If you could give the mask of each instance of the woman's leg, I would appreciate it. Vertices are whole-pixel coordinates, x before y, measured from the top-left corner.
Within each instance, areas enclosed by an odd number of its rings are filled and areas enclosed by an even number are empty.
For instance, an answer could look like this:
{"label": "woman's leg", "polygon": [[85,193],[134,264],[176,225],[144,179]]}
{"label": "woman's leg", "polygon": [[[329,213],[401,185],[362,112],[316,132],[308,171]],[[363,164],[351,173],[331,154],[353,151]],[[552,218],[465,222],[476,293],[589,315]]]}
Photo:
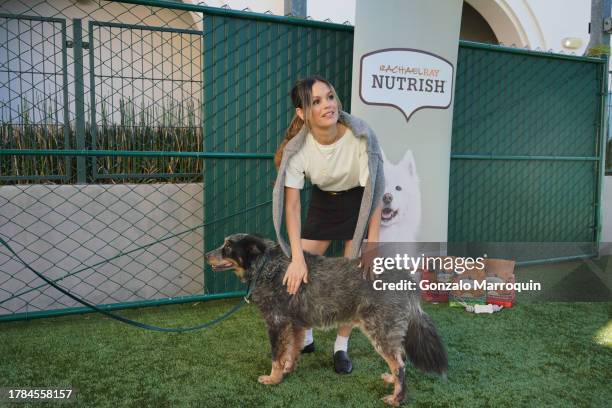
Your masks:
{"label": "woman's leg", "polygon": [[[352,329],[352,325],[343,325],[338,328],[338,335],[341,336],[347,337],[349,336]],[[352,240],[346,240],[344,244],[344,251],[343,256],[346,257],[349,255],[352,247]]]}
{"label": "woman's leg", "polygon": [[344,243],[344,248],[343,255],[344,257],[348,257],[352,247],[352,240],[346,240]]}
{"label": "woman's leg", "polygon": [[[325,253],[331,242],[332,241],[327,240],[323,241],[315,240],[301,239],[301,244],[303,250],[312,254],[318,255],[322,255]],[[312,333],[312,328],[307,328],[304,333],[304,342],[302,348],[302,352],[309,353],[314,351],[314,341]]]}
{"label": "woman's leg", "polygon": [[317,255],[324,255],[329,246],[331,242],[330,240],[315,240],[301,239],[301,243],[302,249],[306,252]]}
{"label": "woman's leg", "polygon": [[[347,354],[349,337],[352,329],[352,325],[348,324],[339,326],[337,333],[337,337],[334,346],[334,361],[335,371],[340,374],[349,374],[352,370],[352,364]],[[352,246],[352,240],[346,240],[344,246],[344,255],[346,258],[349,254]]]}
{"label": "woman's leg", "polygon": [[[338,336],[349,337],[350,334],[352,330],[352,326],[350,325],[340,325],[337,332]],[[344,243],[344,248],[343,255],[344,257],[348,257],[352,247],[352,240],[346,240]]]}

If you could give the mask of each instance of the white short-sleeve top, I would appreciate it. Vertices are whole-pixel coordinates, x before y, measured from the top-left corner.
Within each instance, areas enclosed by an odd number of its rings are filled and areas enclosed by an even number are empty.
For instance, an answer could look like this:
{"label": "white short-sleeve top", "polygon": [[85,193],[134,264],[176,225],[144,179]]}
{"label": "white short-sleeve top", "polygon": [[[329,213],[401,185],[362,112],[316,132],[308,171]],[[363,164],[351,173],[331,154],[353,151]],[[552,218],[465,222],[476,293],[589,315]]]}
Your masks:
{"label": "white short-sleeve top", "polygon": [[302,147],[289,161],[286,174],[285,186],[302,190],[306,177],[323,191],[344,191],[359,186],[365,186],[369,175],[366,138],[357,138],[348,127],[345,134],[334,143],[327,145],[319,144],[310,132],[309,132]]}

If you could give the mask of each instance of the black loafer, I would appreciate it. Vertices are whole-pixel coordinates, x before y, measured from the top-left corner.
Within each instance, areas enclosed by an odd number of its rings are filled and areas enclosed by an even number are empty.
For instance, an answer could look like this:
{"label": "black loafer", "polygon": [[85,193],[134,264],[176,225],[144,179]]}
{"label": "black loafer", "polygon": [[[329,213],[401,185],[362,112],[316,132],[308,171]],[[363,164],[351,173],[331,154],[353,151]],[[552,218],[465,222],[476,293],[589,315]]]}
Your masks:
{"label": "black loafer", "polygon": [[347,374],[351,373],[353,368],[352,363],[346,351],[340,350],[333,354],[334,368],[336,373],[341,374]]}
{"label": "black loafer", "polygon": [[306,346],[305,345],[301,351],[301,355],[302,354],[312,353],[315,352],[315,348],[314,341]]}

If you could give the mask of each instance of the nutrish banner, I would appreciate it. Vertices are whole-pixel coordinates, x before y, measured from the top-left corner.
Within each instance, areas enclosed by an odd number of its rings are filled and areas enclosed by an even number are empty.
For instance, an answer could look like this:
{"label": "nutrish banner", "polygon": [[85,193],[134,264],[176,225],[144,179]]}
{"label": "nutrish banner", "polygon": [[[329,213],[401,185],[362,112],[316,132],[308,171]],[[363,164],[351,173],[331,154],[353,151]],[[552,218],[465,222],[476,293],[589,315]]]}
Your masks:
{"label": "nutrish banner", "polygon": [[381,227],[381,240],[387,242],[443,242],[447,240],[449,178],[454,85],[462,7],[462,0],[413,0],[409,1],[391,0],[382,2],[356,0],[351,113],[364,119],[377,133],[384,153],[386,182]]}

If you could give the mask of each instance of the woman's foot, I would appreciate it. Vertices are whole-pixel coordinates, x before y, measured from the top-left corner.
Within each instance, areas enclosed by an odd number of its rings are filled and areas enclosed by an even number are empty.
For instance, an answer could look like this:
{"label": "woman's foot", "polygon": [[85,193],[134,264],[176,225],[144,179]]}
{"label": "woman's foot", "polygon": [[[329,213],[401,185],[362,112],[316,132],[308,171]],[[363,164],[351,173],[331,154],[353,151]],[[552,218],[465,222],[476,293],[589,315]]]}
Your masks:
{"label": "woman's foot", "polygon": [[342,350],[334,352],[333,359],[335,372],[339,374],[347,374],[351,373],[353,368],[352,363],[349,357],[347,352]]}
{"label": "woman's foot", "polygon": [[337,337],[334,346],[334,352],[333,356],[334,366],[336,373],[341,374],[347,374],[351,373],[352,369],[352,363],[349,357],[347,352],[348,348],[348,341],[349,337],[345,336],[337,335]]}
{"label": "woman's foot", "polygon": [[309,344],[304,346],[301,351],[302,354],[312,353],[315,352],[315,348],[314,341],[313,342]]}
{"label": "woman's foot", "polygon": [[304,335],[304,340],[303,347],[301,351],[302,354],[311,353],[313,353],[315,350],[312,327],[310,328],[305,330]]}

